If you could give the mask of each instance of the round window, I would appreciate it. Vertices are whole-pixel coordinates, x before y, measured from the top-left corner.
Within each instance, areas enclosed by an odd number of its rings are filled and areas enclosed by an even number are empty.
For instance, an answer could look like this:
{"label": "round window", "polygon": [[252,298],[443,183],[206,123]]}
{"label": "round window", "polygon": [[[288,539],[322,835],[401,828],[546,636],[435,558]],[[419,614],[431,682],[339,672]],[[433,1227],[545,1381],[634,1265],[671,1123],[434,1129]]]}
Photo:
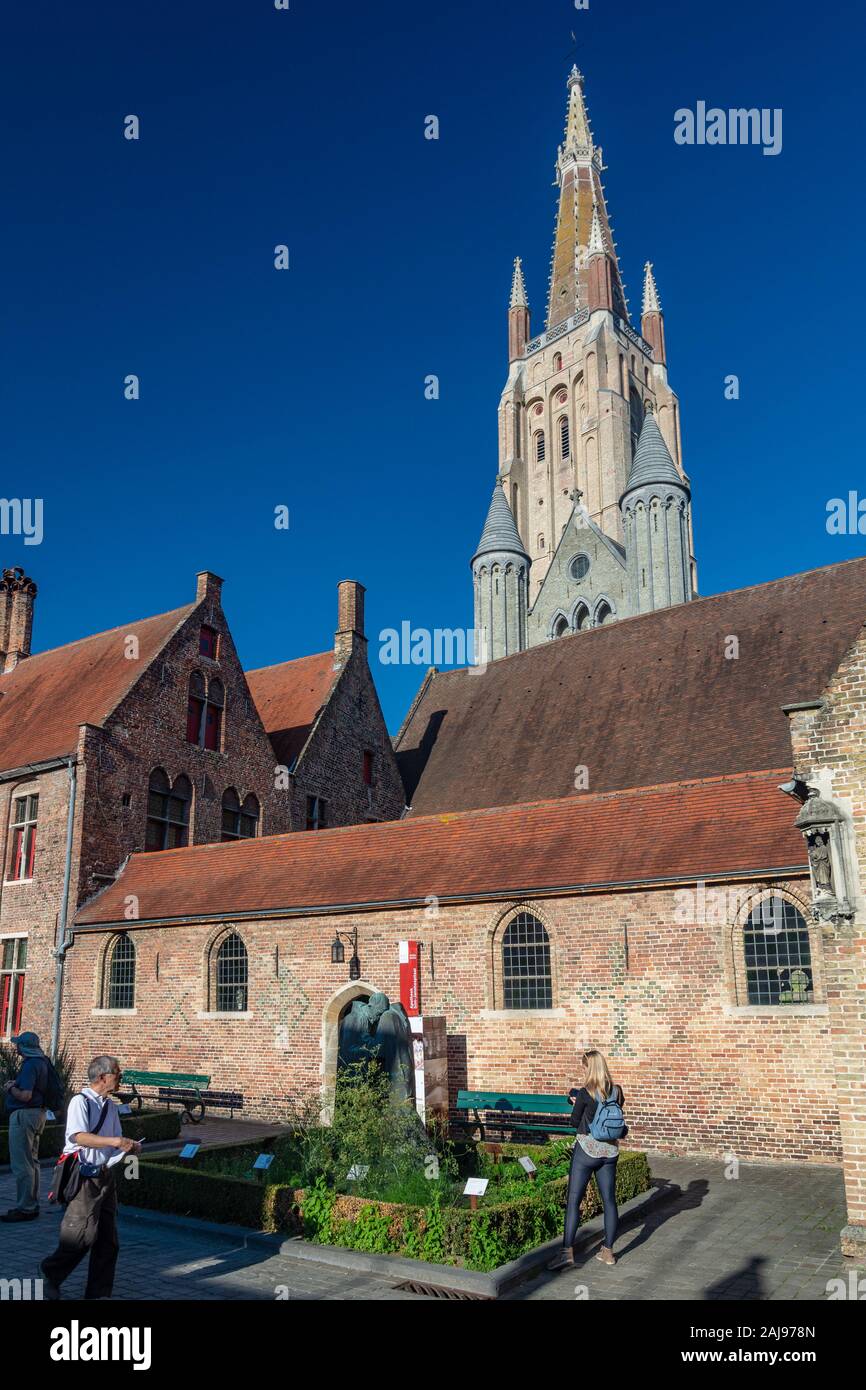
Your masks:
{"label": "round window", "polygon": [[589,571],[590,567],[590,560],[585,554],[578,554],[572,561],[569,568],[571,577],[579,581],[585,578]]}

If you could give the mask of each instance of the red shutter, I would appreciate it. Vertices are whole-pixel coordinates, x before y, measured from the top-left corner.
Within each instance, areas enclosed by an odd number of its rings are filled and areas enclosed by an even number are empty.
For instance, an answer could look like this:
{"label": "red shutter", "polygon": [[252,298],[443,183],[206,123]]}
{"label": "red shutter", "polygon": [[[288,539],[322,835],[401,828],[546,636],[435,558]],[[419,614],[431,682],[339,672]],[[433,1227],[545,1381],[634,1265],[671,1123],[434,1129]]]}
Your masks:
{"label": "red shutter", "polygon": [[208,704],[206,708],[204,747],[209,750],[216,751],[219,747],[220,721],[220,710],[215,706]]}
{"label": "red shutter", "polygon": [[21,878],[21,871],[23,847],[23,828],[16,828],[13,834],[13,865],[11,877],[14,881]]}
{"label": "red shutter", "polygon": [[30,837],[28,847],[26,877],[32,879],[34,865],[37,831],[37,827],[34,823],[30,829]]}
{"label": "red shutter", "polygon": [[14,977],[17,981],[17,992],[15,1000],[13,1025],[11,1030],[12,1034],[18,1034],[20,1030],[23,1006],[25,976],[22,974]]}
{"label": "red shutter", "polygon": [[191,697],[188,704],[187,741],[195,744],[199,744],[202,714],[204,705],[202,700]]}

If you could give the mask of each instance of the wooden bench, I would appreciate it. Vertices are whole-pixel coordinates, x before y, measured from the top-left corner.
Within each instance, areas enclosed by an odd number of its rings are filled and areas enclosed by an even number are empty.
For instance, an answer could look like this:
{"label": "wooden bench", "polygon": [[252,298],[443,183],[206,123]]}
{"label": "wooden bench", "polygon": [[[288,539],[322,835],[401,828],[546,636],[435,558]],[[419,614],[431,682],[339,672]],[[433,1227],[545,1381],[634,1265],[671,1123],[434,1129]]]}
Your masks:
{"label": "wooden bench", "polygon": [[231,1119],[236,1110],[243,1110],[244,1101],[242,1093],[205,1090],[200,1091],[193,1089],[159,1087],[159,1099],[169,1102],[190,1100],[197,1108],[197,1103],[201,1102],[206,1109],[218,1108],[223,1109],[229,1109]]}
{"label": "wooden bench", "polygon": [[[574,1107],[565,1095],[496,1092],[492,1091],[458,1091],[457,1110],[473,1117],[459,1122],[465,1129],[478,1129],[480,1141],[485,1140],[487,1130],[506,1132],[540,1132],[574,1139],[576,1131],[566,1122]],[[553,1116],[558,1117],[558,1124],[550,1121]]]}
{"label": "wooden bench", "polygon": [[124,1070],[122,1080],[123,1090],[131,1085],[131,1093],[124,1096],[133,1111],[141,1111],[143,1098],[138,1089],[139,1085],[156,1089],[158,1099],[167,1104],[180,1103],[184,1111],[182,1122],[186,1119],[193,1123],[199,1123],[204,1117],[206,1105],[204,1097],[211,1076],[194,1074],[178,1074],[132,1070]]}

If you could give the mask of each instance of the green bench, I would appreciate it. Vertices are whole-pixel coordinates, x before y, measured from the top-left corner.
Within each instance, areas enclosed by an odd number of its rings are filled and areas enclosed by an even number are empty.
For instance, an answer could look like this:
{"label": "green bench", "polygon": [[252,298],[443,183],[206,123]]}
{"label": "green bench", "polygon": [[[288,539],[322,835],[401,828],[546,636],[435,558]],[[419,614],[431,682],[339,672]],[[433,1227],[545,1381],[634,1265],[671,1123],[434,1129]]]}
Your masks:
{"label": "green bench", "polygon": [[[575,1130],[567,1123],[574,1107],[565,1095],[517,1093],[460,1090],[458,1094],[456,1110],[473,1118],[457,1120],[466,1129],[478,1129],[480,1139],[484,1142],[486,1130],[536,1132],[575,1138]],[[558,1117],[558,1123],[553,1123],[548,1117]]]}
{"label": "green bench", "polygon": [[137,1087],[142,1086],[157,1089],[159,1100],[168,1104],[179,1103],[184,1107],[182,1122],[186,1119],[193,1123],[199,1123],[204,1117],[207,1100],[206,1090],[210,1081],[210,1076],[194,1074],[178,1074],[132,1070],[124,1070],[122,1080],[124,1091],[131,1085],[131,1092],[121,1097],[129,1103],[131,1109],[136,1112],[141,1111],[143,1099]]}

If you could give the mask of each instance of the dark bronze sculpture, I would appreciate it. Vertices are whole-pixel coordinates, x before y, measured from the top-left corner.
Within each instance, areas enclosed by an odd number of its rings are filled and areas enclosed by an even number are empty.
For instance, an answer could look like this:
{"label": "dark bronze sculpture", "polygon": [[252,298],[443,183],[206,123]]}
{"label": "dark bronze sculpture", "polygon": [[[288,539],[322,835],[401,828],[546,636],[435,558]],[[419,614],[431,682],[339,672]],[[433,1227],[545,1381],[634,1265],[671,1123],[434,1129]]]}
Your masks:
{"label": "dark bronze sculpture", "polygon": [[338,1064],[340,1070],[352,1065],[376,1063],[389,1078],[393,1099],[401,1101],[414,1098],[414,1074],[411,1030],[406,1012],[401,1004],[392,1004],[384,993],[375,993],[367,999],[356,999],[340,1023]]}

